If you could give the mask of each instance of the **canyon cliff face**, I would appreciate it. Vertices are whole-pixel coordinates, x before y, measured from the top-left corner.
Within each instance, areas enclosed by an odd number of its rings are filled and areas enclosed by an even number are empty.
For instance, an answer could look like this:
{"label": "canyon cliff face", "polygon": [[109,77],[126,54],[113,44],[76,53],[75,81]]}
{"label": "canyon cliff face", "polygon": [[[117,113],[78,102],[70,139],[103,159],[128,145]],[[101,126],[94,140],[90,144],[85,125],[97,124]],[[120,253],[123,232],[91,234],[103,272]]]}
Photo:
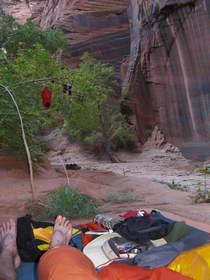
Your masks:
{"label": "canyon cliff face", "polygon": [[4,0],[9,4],[5,8],[5,12],[12,14],[20,22],[24,22],[27,17],[29,17],[37,21],[41,28],[57,28],[62,29],[69,40],[69,48],[63,57],[63,61],[73,67],[79,64],[79,57],[85,52],[91,53],[96,59],[114,66],[117,74],[117,77],[120,78],[120,66],[124,56],[129,55],[130,45],[130,34],[128,17],[127,12],[127,8],[129,5],[129,0],[105,0],[103,1],[97,0],[32,0],[28,1],[22,0],[14,2],[8,0]]}
{"label": "canyon cliff face", "polygon": [[131,46],[129,68],[126,78],[124,82],[123,93],[128,94],[129,98],[127,102],[132,108],[136,116],[138,134],[141,140],[146,138],[155,125],[159,127],[169,141],[177,145],[192,145],[196,144],[207,143],[210,135],[210,65],[209,61],[210,53],[210,1],[206,0],[176,0],[150,0],[146,1],[140,0],[132,0],[129,12],[131,20]]}
{"label": "canyon cliff face", "polygon": [[114,0],[96,1],[73,0],[69,1],[63,0],[55,0],[57,1],[47,0],[44,11],[43,11],[39,22],[42,28],[50,27],[53,28],[59,28],[63,30],[68,38],[70,43],[69,50],[70,57],[65,57],[65,62],[72,66],[77,65],[80,56],[85,52],[91,53],[96,59],[114,66],[119,77],[121,62],[124,56],[129,54],[130,42],[129,21],[128,23],[127,8],[130,2],[127,0]]}
{"label": "canyon cliff face", "polygon": [[14,15],[21,21],[29,16],[37,21],[42,28],[61,28],[69,39],[70,44],[69,49],[70,57],[65,56],[64,61],[72,66],[78,65],[80,55],[87,50],[99,60],[114,65],[119,79],[123,77],[122,94],[125,98],[124,104],[132,109],[133,115],[130,116],[130,121],[135,123],[139,139],[143,144],[156,126],[160,129],[166,139],[176,145],[207,144],[210,134],[210,67],[209,59],[210,55],[210,0],[106,0],[102,1],[96,0],[35,0],[25,1],[21,0],[14,3],[9,0],[8,12]]}

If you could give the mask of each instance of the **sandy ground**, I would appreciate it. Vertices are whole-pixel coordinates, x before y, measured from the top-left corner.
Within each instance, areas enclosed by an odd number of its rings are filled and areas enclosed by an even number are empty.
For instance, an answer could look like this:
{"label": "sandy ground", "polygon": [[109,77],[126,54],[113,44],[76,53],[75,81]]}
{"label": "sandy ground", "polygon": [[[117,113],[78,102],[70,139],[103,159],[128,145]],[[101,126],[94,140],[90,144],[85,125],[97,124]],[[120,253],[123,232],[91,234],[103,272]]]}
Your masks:
{"label": "sandy ground", "polygon": [[[168,216],[177,220],[184,220],[193,225],[210,232],[210,219],[209,212],[210,204],[205,203],[199,204],[193,204],[191,196],[194,194],[197,187],[203,184],[203,177],[194,172],[195,167],[200,165],[183,158],[181,154],[177,152],[169,152],[164,149],[153,149],[139,153],[120,153],[119,155],[123,161],[122,163],[110,163],[105,160],[99,160],[76,144],[68,144],[66,139],[62,139],[58,137],[51,142],[51,151],[48,156],[50,164],[45,163],[43,168],[39,168],[35,176],[35,185],[38,196],[43,196],[60,185],[66,183],[66,177],[62,167],[62,163],[77,163],[82,169],[74,171],[69,170],[68,174],[71,186],[79,191],[90,195],[99,199],[102,205],[100,211],[106,214],[115,216],[128,210],[143,209],[150,210],[154,209],[160,211]],[[0,157],[0,177],[1,175],[0,187],[1,191],[0,196],[0,221],[4,220],[10,217],[15,217],[26,214],[25,206],[27,202],[31,197],[29,179],[27,172],[13,158],[5,157]],[[136,199],[132,202],[122,203],[116,203],[108,201],[107,196],[114,193],[122,195],[129,195]],[[161,182],[167,182],[171,183],[172,181],[187,186],[189,192],[184,192],[176,190],[172,190],[166,185]],[[82,221],[78,220],[75,223]]]}

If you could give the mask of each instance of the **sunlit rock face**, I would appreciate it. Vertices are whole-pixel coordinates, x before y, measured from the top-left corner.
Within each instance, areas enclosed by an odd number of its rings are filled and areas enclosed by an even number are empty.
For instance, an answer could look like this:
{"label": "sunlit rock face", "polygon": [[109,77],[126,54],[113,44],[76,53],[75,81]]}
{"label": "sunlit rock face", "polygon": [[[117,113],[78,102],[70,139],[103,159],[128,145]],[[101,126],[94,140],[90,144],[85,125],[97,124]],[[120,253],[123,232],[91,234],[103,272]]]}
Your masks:
{"label": "sunlit rock face", "polygon": [[129,54],[130,44],[129,23],[127,13],[127,8],[129,4],[129,0],[108,0],[102,1],[94,0],[90,1],[82,0],[77,1],[73,0],[68,1],[64,0],[58,0],[56,1],[48,0],[40,20],[40,26],[43,28],[49,27],[62,29],[64,31],[70,42],[69,53],[71,57],[65,57],[65,61],[69,64],[73,65],[78,63],[79,58],[83,53],[88,51],[96,58],[103,62],[105,62],[115,66],[117,73],[119,73],[121,62],[124,56]]}
{"label": "sunlit rock face", "polygon": [[43,0],[19,0],[13,1],[9,0],[5,0],[7,3],[5,10],[17,18],[19,22],[23,23],[25,19],[30,17],[38,22],[41,28],[59,28],[63,30],[69,40],[69,50],[65,54],[63,58],[66,63],[72,66],[78,65],[79,57],[85,52],[90,52],[96,59],[114,66],[116,70],[118,78],[120,77],[120,66],[124,56],[128,55],[130,50],[130,34],[128,17],[127,12],[127,8],[129,5],[129,0]]}
{"label": "sunlit rock face", "polygon": [[11,14],[18,22],[23,24],[26,20],[28,18],[32,18],[37,20],[38,21],[42,13],[45,6],[46,0],[4,0],[1,5],[6,13],[9,14]]}
{"label": "sunlit rock face", "polygon": [[210,135],[210,66],[209,62],[210,54],[210,0],[150,0],[146,1],[140,0],[132,0],[129,12],[131,23],[131,47],[129,64],[127,77],[124,83],[124,93],[128,92],[129,98],[129,103],[132,107],[136,115],[138,133],[140,139],[144,139],[156,124],[164,133],[168,140],[175,144],[180,145],[189,143],[193,144],[208,143]]}

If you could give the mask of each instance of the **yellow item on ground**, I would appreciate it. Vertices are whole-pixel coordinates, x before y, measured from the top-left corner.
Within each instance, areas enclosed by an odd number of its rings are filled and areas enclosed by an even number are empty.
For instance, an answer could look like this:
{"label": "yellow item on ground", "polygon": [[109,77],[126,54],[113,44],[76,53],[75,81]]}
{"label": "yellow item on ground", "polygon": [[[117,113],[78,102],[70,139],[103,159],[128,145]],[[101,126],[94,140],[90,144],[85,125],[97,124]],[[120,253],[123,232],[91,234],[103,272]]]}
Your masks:
{"label": "yellow item on ground", "polygon": [[175,258],[173,262],[168,265],[168,268],[177,272],[181,273],[182,275],[190,277],[195,280],[210,280],[210,243],[204,245],[189,251],[182,252],[180,255]]}
{"label": "yellow item on ground", "polygon": [[[37,246],[39,250],[44,251],[48,250],[49,248],[49,246],[53,232],[53,226],[49,226],[44,228],[35,228],[32,226],[34,237],[36,239],[46,242],[45,244],[41,244]],[[81,234],[81,233],[80,229],[74,228],[72,230],[72,236],[76,236],[77,234]]]}
{"label": "yellow item on ground", "polygon": [[33,228],[33,231],[35,239],[38,239],[43,241],[47,243],[51,243],[50,242],[52,236],[53,230],[53,226],[47,226],[49,227],[41,228]]}

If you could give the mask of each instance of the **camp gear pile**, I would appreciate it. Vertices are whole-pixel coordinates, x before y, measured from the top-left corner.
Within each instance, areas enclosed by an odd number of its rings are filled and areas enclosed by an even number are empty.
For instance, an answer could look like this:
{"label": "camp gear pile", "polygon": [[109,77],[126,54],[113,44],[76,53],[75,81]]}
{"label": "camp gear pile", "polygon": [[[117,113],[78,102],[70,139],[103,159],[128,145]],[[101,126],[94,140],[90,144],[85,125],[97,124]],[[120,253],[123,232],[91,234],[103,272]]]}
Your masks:
{"label": "camp gear pile", "polygon": [[[124,280],[129,279],[135,280],[146,279],[154,279],[158,280],[171,279],[185,279],[206,280],[210,279],[210,234],[195,228],[189,226],[184,222],[178,222],[168,219],[154,210],[150,214],[143,210],[137,210],[128,212],[116,217],[101,215],[97,215],[93,222],[73,226],[73,234],[69,245],[78,249],[91,259],[95,266],[97,271],[100,271],[101,279],[120,279]],[[17,230],[17,241],[18,251],[23,262],[24,262],[18,272],[18,280],[30,279],[29,275],[25,278],[26,270],[34,264],[33,270],[41,255],[48,250],[53,230],[53,224],[33,221],[29,215],[18,219]]]}

